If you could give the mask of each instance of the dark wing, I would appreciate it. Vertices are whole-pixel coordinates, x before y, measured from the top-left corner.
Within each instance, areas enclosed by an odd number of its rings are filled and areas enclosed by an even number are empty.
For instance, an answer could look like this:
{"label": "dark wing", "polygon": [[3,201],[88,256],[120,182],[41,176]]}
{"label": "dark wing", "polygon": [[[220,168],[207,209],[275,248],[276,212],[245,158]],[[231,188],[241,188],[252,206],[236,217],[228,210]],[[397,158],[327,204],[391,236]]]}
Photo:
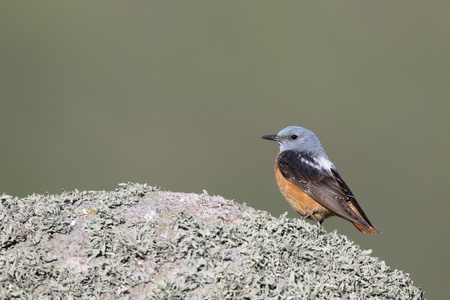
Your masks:
{"label": "dark wing", "polygon": [[[313,157],[306,153],[291,150],[287,150],[280,153],[277,159],[278,166],[283,176],[288,180],[298,187],[315,200],[338,215],[352,222],[355,222],[364,226],[373,226],[357,202],[351,191],[333,166],[328,170],[324,169]],[[351,209],[351,204],[359,212],[357,213]]]}

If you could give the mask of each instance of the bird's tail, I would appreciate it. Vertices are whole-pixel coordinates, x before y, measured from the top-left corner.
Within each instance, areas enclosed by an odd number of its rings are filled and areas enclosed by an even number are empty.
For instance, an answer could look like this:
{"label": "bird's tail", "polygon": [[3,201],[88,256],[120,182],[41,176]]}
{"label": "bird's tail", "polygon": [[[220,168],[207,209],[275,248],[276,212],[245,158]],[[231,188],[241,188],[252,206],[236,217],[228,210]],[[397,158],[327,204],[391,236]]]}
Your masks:
{"label": "bird's tail", "polygon": [[367,217],[357,203],[352,203],[348,205],[352,211],[358,215],[361,219],[359,223],[355,222],[352,222],[353,224],[360,232],[373,234],[374,233],[381,233],[368,219]]}
{"label": "bird's tail", "polygon": [[370,226],[364,226],[360,225],[355,222],[353,222],[353,224],[360,232],[372,234],[377,233],[382,233],[378,229],[374,227],[369,225]]}

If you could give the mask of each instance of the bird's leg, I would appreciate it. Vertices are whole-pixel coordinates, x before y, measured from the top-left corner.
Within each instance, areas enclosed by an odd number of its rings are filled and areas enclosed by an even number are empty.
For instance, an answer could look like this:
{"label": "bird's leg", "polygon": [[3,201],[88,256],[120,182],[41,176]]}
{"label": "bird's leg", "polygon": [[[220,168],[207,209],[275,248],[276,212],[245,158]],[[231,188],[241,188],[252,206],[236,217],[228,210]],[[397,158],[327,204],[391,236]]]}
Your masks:
{"label": "bird's leg", "polygon": [[315,219],[314,215],[316,212],[316,210],[311,210],[310,213],[303,215],[302,218],[304,220],[308,218],[310,218],[314,220],[316,220],[316,217]]}
{"label": "bird's leg", "polygon": [[306,220],[308,218],[312,216],[311,212],[310,214],[307,214],[302,216],[302,220]]}
{"label": "bird's leg", "polygon": [[318,221],[318,226],[320,227],[322,224],[324,220],[325,219],[319,220],[318,219],[314,217],[314,215],[316,212],[316,210],[312,210],[310,213],[303,215],[302,216],[302,220],[304,220],[311,217],[311,219]]}

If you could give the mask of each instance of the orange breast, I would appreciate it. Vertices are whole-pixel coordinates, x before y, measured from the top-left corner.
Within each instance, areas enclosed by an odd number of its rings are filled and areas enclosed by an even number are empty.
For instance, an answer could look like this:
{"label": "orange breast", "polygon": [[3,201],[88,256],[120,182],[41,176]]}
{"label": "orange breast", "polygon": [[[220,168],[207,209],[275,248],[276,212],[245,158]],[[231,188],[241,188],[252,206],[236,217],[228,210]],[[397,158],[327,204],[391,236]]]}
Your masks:
{"label": "orange breast", "polygon": [[284,177],[281,173],[276,162],[275,169],[276,181],[281,192],[293,209],[297,211],[301,215],[305,218],[309,218],[321,222],[325,219],[335,214],[331,211],[323,206],[304,192],[304,191],[286,179]]}

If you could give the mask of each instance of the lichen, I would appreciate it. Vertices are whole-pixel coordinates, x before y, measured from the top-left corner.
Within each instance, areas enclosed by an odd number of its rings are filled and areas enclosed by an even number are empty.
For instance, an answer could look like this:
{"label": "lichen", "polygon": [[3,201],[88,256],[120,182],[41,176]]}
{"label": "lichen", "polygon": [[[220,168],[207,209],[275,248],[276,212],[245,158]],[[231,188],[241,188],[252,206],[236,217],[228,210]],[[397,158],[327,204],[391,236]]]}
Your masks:
{"label": "lichen", "polygon": [[218,196],[166,192],[143,184],[128,183],[113,191],[65,191],[59,195],[32,195],[22,199],[6,195],[0,197],[0,299],[58,298],[147,299],[328,299],[335,298],[358,299],[424,299],[423,291],[414,285],[409,275],[397,270],[393,271],[381,260],[362,250],[346,237],[333,232],[327,233],[323,228],[298,219],[287,218],[285,214],[279,218]]}

